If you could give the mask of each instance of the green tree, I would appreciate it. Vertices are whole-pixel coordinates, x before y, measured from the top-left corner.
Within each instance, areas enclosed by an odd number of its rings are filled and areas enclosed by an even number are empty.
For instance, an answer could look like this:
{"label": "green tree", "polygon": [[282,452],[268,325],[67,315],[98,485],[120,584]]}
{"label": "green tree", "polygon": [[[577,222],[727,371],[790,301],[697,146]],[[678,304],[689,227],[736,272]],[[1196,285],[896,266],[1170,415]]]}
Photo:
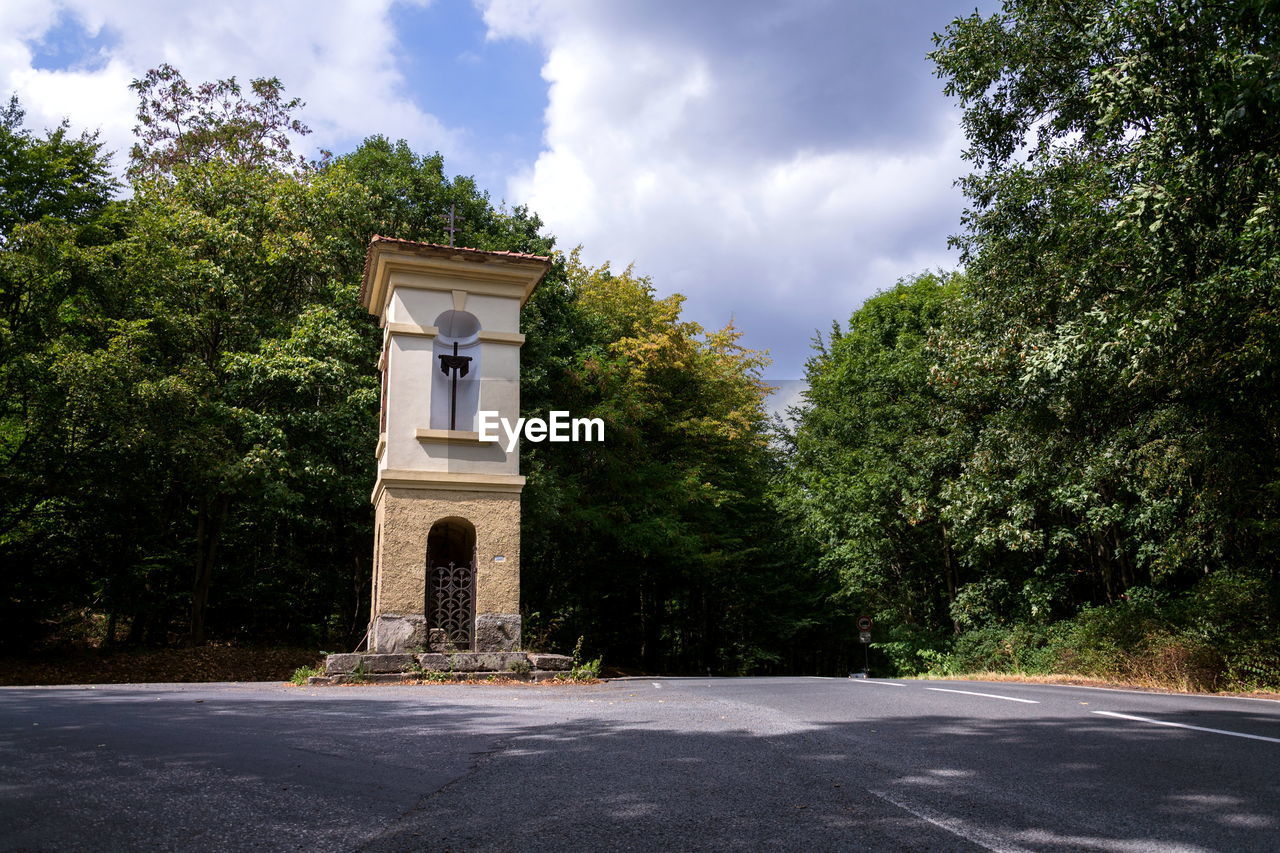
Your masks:
{"label": "green tree", "polygon": [[[7,477],[25,482],[11,554],[37,578],[17,606],[34,619],[80,605],[108,615],[108,638],[119,614],[127,617],[132,639],[165,641],[185,601],[189,638],[203,641],[214,577],[222,577],[219,635],[348,636],[360,621],[358,576],[367,576],[368,513],[361,453],[371,446],[377,402],[373,366],[378,336],[355,299],[363,240],[352,242],[340,214],[365,206],[368,194],[343,171],[286,170],[279,148],[234,144],[235,134],[260,134],[259,124],[214,128],[211,102],[240,116],[233,85],[201,86],[189,101],[144,103],[188,127],[205,120],[218,145],[140,151],[131,201],[105,211],[76,234],[55,231],[49,219],[20,231],[23,242],[4,253],[4,267],[41,299],[27,359],[6,352],[5,370],[24,377],[33,394],[20,402],[21,428],[6,429]],[[276,128],[296,127],[287,115],[275,114]]]}
{"label": "green tree", "polygon": [[373,331],[357,312],[350,243],[335,237],[338,211],[363,197],[359,187],[328,173],[303,177],[225,163],[184,166],[170,182],[139,185],[134,204],[136,224],[125,247],[123,273],[137,299],[135,306],[156,338],[152,360],[164,380],[160,404],[178,416],[164,422],[154,442],[168,469],[160,476],[170,490],[158,503],[172,507],[186,523],[164,525],[167,530],[184,529],[192,567],[191,641],[202,643],[209,592],[225,533],[234,525],[263,534],[282,512],[307,528],[304,495],[313,498],[309,511],[333,522],[338,510],[356,511],[347,495],[358,486],[360,472],[354,467],[377,412],[370,353],[377,350]]}
{"label": "green tree", "polygon": [[71,137],[66,123],[40,137],[22,128],[23,112],[15,97],[0,114],[0,556],[9,588],[0,600],[0,643],[31,635],[37,623],[54,612],[64,589],[71,600],[81,601],[88,585],[82,575],[60,569],[57,560],[43,560],[31,549],[51,505],[66,495],[75,471],[76,432],[64,414],[72,403],[59,378],[74,376],[76,359],[103,339],[104,323],[97,306],[113,297],[111,278],[105,271],[108,244],[120,233],[126,219],[112,197],[116,185],[110,177],[108,160],[94,134]]}
{"label": "green tree", "polygon": [[311,130],[294,115],[305,105],[299,98],[284,100],[284,87],[278,78],[256,78],[250,82],[251,99],[233,77],[191,86],[177,69],[165,63],[130,83],[139,98],[138,123],[133,130],[137,140],[131,150],[130,178],[155,177],[172,173],[175,169],[219,162],[242,167],[287,170],[305,165],[305,160],[293,151],[293,138],[309,134]]}
{"label": "green tree", "polygon": [[565,258],[563,275],[544,283],[526,310],[527,347],[523,389],[523,406],[530,414],[565,408],[579,417],[601,417],[607,425],[604,444],[526,446],[524,553],[526,607],[538,615],[530,623],[564,648],[582,633],[615,664],[638,664],[651,669],[748,669],[777,657],[804,618],[794,623],[797,593],[787,587],[797,566],[775,548],[782,542],[768,498],[771,460],[764,407],[763,354],[741,347],[735,328],[709,332],[681,317],[682,296],[658,297],[649,279],[582,264],[576,252]]}
{"label": "green tree", "polygon": [[353,152],[336,158],[329,168],[344,170],[368,192],[365,204],[346,213],[345,223],[362,246],[374,234],[447,245],[451,242],[448,229],[451,213],[456,231],[452,236],[455,245],[494,251],[512,251],[549,255],[555,239],[541,234],[542,220],[520,205],[509,211],[501,206],[496,207],[470,176],[447,177],[441,154],[417,155],[403,139],[394,143],[382,136],[370,136]]}
{"label": "green tree", "polygon": [[85,133],[76,138],[70,137],[67,121],[41,138],[22,127],[25,113],[14,95],[6,107],[0,110],[0,246],[9,243],[14,227],[24,223],[35,223],[46,217],[74,224],[88,223],[107,206],[118,186],[110,174],[108,159],[96,134]]}
{"label": "green tree", "polygon": [[801,411],[792,449],[788,504],[805,514],[825,564],[839,569],[847,593],[890,620],[935,631],[878,645],[905,668],[939,662],[944,627],[960,633],[945,667],[1072,667],[1095,674],[1131,674],[1166,665],[1177,683],[1275,684],[1280,631],[1277,519],[1280,476],[1277,322],[1280,240],[1277,215],[1280,85],[1274,39],[1280,13],[1273,3],[1144,0],[1009,0],[996,15],[959,18],[938,38],[934,58],[948,93],[959,98],[973,172],[961,181],[970,202],[957,243],[966,266],[961,287],[947,288],[920,278],[870,300],[810,363],[810,404]]}
{"label": "green tree", "polygon": [[[32,169],[52,182],[42,198],[65,200],[26,214],[0,251],[6,298],[16,293],[2,366],[6,388],[20,389],[3,419],[6,493],[0,555],[19,577],[5,600],[6,627],[31,642],[35,625],[66,639],[75,625],[140,642],[251,640],[355,645],[367,619],[371,513],[368,502],[377,432],[376,362],[382,335],[356,300],[365,248],[372,233],[447,243],[451,212],[457,243],[478,248],[551,254],[554,244],[530,210],[494,205],[469,177],[447,177],[442,159],[375,136],[349,154],[304,166],[287,145],[305,130],[277,80],[256,81],[246,94],[231,80],[193,86],[167,66],[135,83],[141,102],[129,200],[108,204],[105,163],[80,183],[101,187],[99,203],[75,196],[71,171],[40,171],[34,137],[26,136]],[[575,256],[556,258],[555,268],[524,310],[523,395],[526,412],[564,409],[609,423],[604,445],[541,445],[528,449],[524,557],[529,623],[562,650],[582,634],[614,661],[667,669],[735,671],[816,663],[800,646],[823,631],[827,576],[815,578],[803,541],[780,527],[774,492],[781,473],[764,414],[763,355],[742,347],[736,329],[709,332],[681,317],[681,297],[660,298],[645,278],[586,267]]]}
{"label": "green tree", "polygon": [[944,487],[958,469],[956,424],[942,412],[942,395],[929,379],[937,356],[932,346],[946,317],[960,297],[961,282],[954,275],[926,274],[907,279],[867,301],[851,318],[846,329],[836,326],[807,364],[805,404],[797,409],[789,441],[788,502],[818,545],[821,564],[841,577],[843,596],[860,611],[872,614],[888,633],[886,643],[901,643],[902,666],[918,666],[913,649],[938,645],[962,579],[945,511]]}
{"label": "green tree", "polygon": [[1258,572],[1275,579],[1278,483],[1277,342],[1280,134],[1273,117],[1280,105],[1275,33],[1280,11],[1271,3],[1028,0],[1008,3],[999,15],[959,19],[940,37],[934,57],[950,94],[960,97],[973,172],[963,183],[972,204],[960,242],[974,304],[953,329],[943,383],[955,404],[985,419],[973,456],[953,491],[955,528],[973,552],[1016,554],[1027,569],[1021,604],[1051,610],[1073,600],[1113,600],[1131,586],[1155,583],[1179,590],[1214,570]]}

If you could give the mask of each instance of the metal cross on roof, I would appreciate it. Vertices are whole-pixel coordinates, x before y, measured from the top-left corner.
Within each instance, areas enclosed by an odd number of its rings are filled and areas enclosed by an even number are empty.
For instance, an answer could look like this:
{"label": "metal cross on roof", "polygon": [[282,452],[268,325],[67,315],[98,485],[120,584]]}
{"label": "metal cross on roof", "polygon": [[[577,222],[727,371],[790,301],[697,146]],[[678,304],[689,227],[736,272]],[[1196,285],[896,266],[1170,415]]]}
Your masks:
{"label": "metal cross on roof", "polygon": [[451,203],[448,218],[448,226],[444,229],[448,234],[448,245],[454,248],[455,238],[455,234],[458,229],[455,225],[455,205]]}

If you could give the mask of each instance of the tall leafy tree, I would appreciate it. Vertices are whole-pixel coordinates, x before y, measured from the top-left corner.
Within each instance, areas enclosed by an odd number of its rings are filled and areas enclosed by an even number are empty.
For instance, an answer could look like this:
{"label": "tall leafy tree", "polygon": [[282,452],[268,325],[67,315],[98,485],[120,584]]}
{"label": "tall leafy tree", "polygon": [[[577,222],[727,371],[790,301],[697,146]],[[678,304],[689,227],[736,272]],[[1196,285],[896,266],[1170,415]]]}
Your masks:
{"label": "tall leafy tree", "polygon": [[819,547],[821,563],[841,578],[846,597],[861,611],[871,614],[904,647],[939,644],[944,626],[955,628],[950,611],[963,581],[946,513],[945,485],[957,472],[963,432],[943,411],[942,393],[931,382],[937,334],[960,297],[960,282],[953,276],[925,274],[904,281],[867,301],[851,318],[846,328],[835,327],[807,364],[805,404],[797,409],[789,441],[788,500]]}
{"label": "tall leafy tree", "polygon": [[300,98],[284,99],[284,87],[278,78],[257,78],[250,81],[248,97],[234,77],[193,85],[172,65],[164,63],[130,84],[139,97],[138,122],[134,129],[137,140],[131,150],[129,174],[132,178],[153,177],[196,165],[220,163],[244,167],[288,170],[305,165],[305,159],[293,151],[293,140],[311,132],[295,115],[304,105]]}
{"label": "tall leafy tree", "polygon": [[[373,347],[368,326],[355,312],[355,281],[343,274],[351,267],[349,242],[334,238],[335,210],[359,195],[358,188],[319,174],[297,179],[289,174],[216,162],[178,169],[172,182],[140,186],[135,202],[137,223],[127,244],[123,271],[138,297],[137,308],[157,340],[153,360],[164,379],[162,403],[180,413],[160,441],[168,468],[161,505],[174,506],[185,523],[177,525],[189,543],[192,571],[190,639],[203,642],[206,607],[221,547],[231,526],[265,523],[310,495],[313,511],[328,516],[339,508],[359,512],[344,492],[357,486],[360,471],[353,466],[373,417],[374,384],[365,355]],[[305,511],[289,515],[305,527]],[[315,489],[327,479],[330,489]]]}
{"label": "tall leafy tree", "polygon": [[21,224],[38,222],[46,217],[65,222],[83,224],[105,209],[118,186],[111,176],[107,154],[95,133],[84,133],[77,137],[70,137],[67,122],[39,137],[24,127],[25,112],[15,95],[0,112],[0,241],[7,243],[14,228]]}
{"label": "tall leafy tree", "polygon": [[[47,184],[16,216],[0,255],[10,313],[1,376],[23,392],[4,413],[5,525],[0,553],[10,566],[36,566],[5,602],[16,636],[38,623],[62,637],[75,622],[137,642],[285,640],[354,646],[368,617],[371,458],[377,435],[376,363],[381,334],[356,300],[365,246],[373,233],[499,250],[552,254],[554,244],[533,212],[493,204],[469,177],[447,176],[442,159],[374,135],[349,155],[303,164],[289,144],[306,130],[277,80],[257,80],[245,91],[232,80],[193,85],[167,65],[134,83],[141,100],[129,200],[110,204],[106,167],[92,137],[35,139],[8,121],[17,161]],[[668,669],[741,671],[815,661],[792,652],[826,625],[800,541],[780,532],[772,494],[779,473],[764,415],[763,355],[741,347],[737,330],[706,331],[681,316],[681,297],[660,298],[649,280],[556,255],[555,268],[525,309],[524,404],[530,414],[562,409],[607,420],[605,444],[529,448],[524,552],[529,623],[549,644],[567,650],[581,634],[615,661]],[[46,168],[55,148],[64,162],[84,168]]]}
{"label": "tall leafy tree", "polygon": [[495,205],[470,176],[447,176],[441,154],[419,155],[403,139],[394,143],[382,136],[370,136],[353,152],[334,159],[329,168],[344,170],[368,192],[364,205],[345,213],[345,225],[362,245],[375,233],[405,239],[464,246],[486,250],[513,251],[549,255],[555,240],[540,233],[544,223],[523,205],[509,210]]}
{"label": "tall leafy tree", "polygon": [[999,13],[959,18],[939,36],[933,56],[948,93],[960,99],[972,172],[961,181],[970,203],[958,243],[966,266],[962,286],[949,292],[918,278],[869,301],[810,363],[810,403],[801,412],[791,456],[790,503],[806,514],[825,563],[840,568],[846,591],[898,624],[932,626],[936,639],[904,637],[900,666],[936,662],[943,629],[958,631],[957,654],[980,665],[1027,658],[1020,649],[1070,649],[1048,665],[1090,666],[1163,647],[1167,661],[1242,684],[1275,683],[1280,643],[1277,519],[1280,476],[1277,357],[1280,246],[1277,214],[1280,88],[1274,35],[1280,16],[1274,3],[1146,0],[1008,0]]}
{"label": "tall leafy tree", "polygon": [[975,303],[952,334],[946,377],[958,405],[989,412],[970,465],[954,491],[956,528],[976,551],[1016,553],[1034,570],[1023,591],[1045,609],[1070,599],[1112,600],[1130,586],[1152,584],[1182,588],[1214,570],[1257,572],[1275,580],[1278,465],[1277,368],[1280,233],[1275,204],[1280,184],[1276,29],[1280,10],[1266,1],[1165,3],[1160,0],[1019,0],[993,16],[957,20],[940,39],[934,57],[949,93],[960,98],[973,172],[963,183],[972,204],[960,239]]}
{"label": "tall leafy tree", "polygon": [[59,377],[74,377],[76,361],[86,349],[103,340],[104,327],[96,306],[113,298],[111,278],[104,270],[105,244],[118,235],[125,219],[111,198],[117,186],[110,176],[108,158],[94,134],[71,135],[66,123],[40,136],[23,127],[24,112],[15,96],[0,113],[0,559],[6,566],[7,591],[0,599],[0,642],[30,635],[37,620],[48,617],[62,601],[60,586],[73,601],[83,601],[87,580],[71,571],[62,571],[56,560],[39,560],[31,547],[48,514],[49,504],[64,498],[74,474],[77,433],[65,414],[74,403]]}
{"label": "tall leafy tree", "polygon": [[579,633],[616,662],[703,672],[706,667],[747,670],[776,656],[807,616],[798,614],[800,593],[789,587],[806,567],[787,559],[768,498],[771,463],[764,410],[763,354],[742,347],[735,328],[709,332],[681,317],[682,297],[658,297],[651,282],[631,272],[587,267],[574,252],[565,261],[564,278],[543,284],[525,316],[531,339],[524,386],[524,405],[531,413],[565,408],[578,417],[600,417],[608,425],[604,444],[527,446],[524,555],[527,606],[538,616],[530,622],[556,644],[567,647]]}
{"label": "tall leafy tree", "polygon": [[[21,369],[39,395],[22,403],[22,428],[10,430],[13,457],[31,459],[30,466],[6,465],[6,476],[26,475],[24,526],[13,535],[13,554],[38,567],[40,593],[65,608],[77,604],[108,614],[107,637],[113,636],[118,615],[126,619],[133,639],[166,641],[185,608],[187,634],[195,643],[205,639],[210,597],[222,577],[219,635],[346,636],[362,618],[350,607],[351,576],[368,572],[352,555],[363,553],[368,524],[358,452],[373,427],[376,334],[355,301],[361,242],[353,242],[340,224],[340,212],[363,206],[368,194],[341,171],[294,170],[276,143],[298,128],[276,86],[256,87],[275,107],[241,103],[233,80],[192,89],[168,68],[171,92],[148,91],[140,113],[158,110],[184,128],[203,127],[208,135],[135,150],[133,196],[120,213],[100,202],[103,212],[77,232],[55,231],[50,215],[26,229],[2,259],[16,281],[38,283],[40,328],[30,334],[35,355],[24,360],[6,351],[5,371]],[[29,616],[41,616],[38,596],[26,596],[16,605]],[[62,192],[67,210],[85,206],[70,193]]]}
{"label": "tall leafy tree", "polygon": [[[150,507],[161,508],[160,528],[180,536],[191,568],[189,636],[195,644],[205,640],[208,604],[216,568],[222,561],[243,567],[254,559],[288,578],[292,562],[306,558],[306,533],[315,533],[314,516],[299,507],[309,499],[315,515],[350,519],[329,529],[330,561],[359,541],[363,520],[351,496],[360,481],[352,459],[371,420],[373,379],[359,355],[372,347],[372,333],[355,309],[352,242],[342,234],[339,211],[360,207],[368,195],[339,171],[295,170],[301,159],[290,149],[291,138],[308,132],[294,114],[302,102],[285,99],[278,79],[254,80],[247,98],[233,78],[191,87],[173,67],[162,66],[138,81],[140,138],[133,151],[135,225],[124,248],[122,272],[136,298],[132,307],[156,340],[151,360],[159,387],[153,401],[169,412],[153,441],[161,474]],[[284,542],[263,551],[263,537],[284,536]],[[243,580],[231,588],[240,594],[261,584]],[[226,546],[241,551],[225,561]]]}

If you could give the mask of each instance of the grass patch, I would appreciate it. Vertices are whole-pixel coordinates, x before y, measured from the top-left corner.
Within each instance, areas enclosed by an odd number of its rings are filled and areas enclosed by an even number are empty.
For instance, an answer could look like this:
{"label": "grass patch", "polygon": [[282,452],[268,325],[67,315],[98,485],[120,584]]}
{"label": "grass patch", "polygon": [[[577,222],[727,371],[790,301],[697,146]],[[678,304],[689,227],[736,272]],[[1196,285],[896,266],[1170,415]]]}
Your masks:
{"label": "grass patch", "polygon": [[1129,680],[1106,679],[1072,674],[1043,674],[1000,672],[973,672],[953,675],[924,674],[905,677],[920,680],[984,681],[995,682],[1049,684],[1135,690],[1159,693],[1192,693],[1204,695],[1238,696],[1280,700],[1280,692],[1260,690],[1248,691],[1227,691],[1181,690],[1149,678]]}
{"label": "grass patch", "polygon": [[323,673],[318,668],[310,666],[304,666],[296,669],[289,680],[296,686],[302,686],[306,685],[309,678],[319,676]]}

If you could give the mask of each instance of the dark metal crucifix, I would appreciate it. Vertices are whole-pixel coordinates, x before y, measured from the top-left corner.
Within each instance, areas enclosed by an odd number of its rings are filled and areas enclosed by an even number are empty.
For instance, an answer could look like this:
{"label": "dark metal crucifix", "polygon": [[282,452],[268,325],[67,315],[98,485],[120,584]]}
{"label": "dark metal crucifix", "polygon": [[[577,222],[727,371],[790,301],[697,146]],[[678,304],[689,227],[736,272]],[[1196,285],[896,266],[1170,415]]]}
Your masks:
{"label": "dark metal crucifix", "polygon": [[448,225],[444,230],[449,234],[449,246],[453,248],[455,240],[455,235],[458,229],[455,225],[455,205],[451,204],[448,216]]}
{"label": "dark metal crucifix", "polygon": [[453,342],[453,354],[439,354],[442,372],[451,378],[451,391],[449,429],[456,430],[457,397],[458,380],[468,374],[471,356],[463,356],[458,354],[458,342]]}

